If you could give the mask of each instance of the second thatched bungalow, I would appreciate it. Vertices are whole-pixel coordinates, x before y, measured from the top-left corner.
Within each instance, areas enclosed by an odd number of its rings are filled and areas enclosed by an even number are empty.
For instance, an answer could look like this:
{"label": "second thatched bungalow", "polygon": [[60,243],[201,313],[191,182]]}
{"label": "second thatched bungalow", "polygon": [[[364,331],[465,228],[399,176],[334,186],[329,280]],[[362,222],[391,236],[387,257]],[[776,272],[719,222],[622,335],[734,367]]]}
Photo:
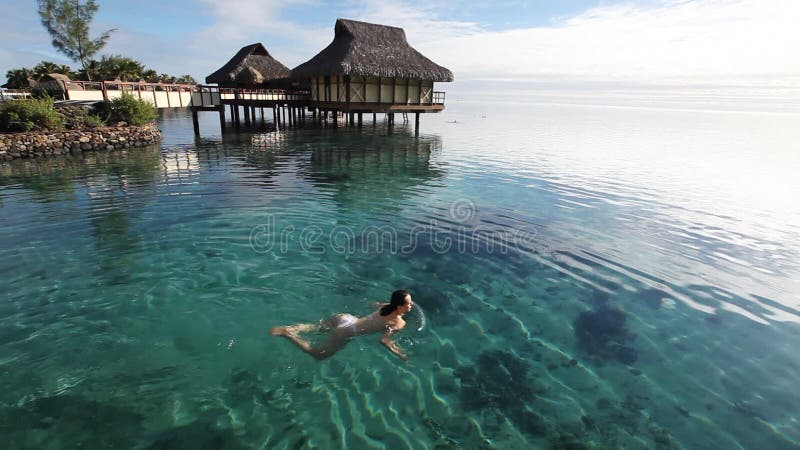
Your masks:
{"label": "second thatched bungalow", "polygon": [[409,112],[418,113],[438,112],[444,109],[444,92],[434,92],[434,82],[453,82],[453,72],[434,63],[410,46],[402,28],[343,19],[337,19],[335,27],[335,35],[331,44],[311,59],[292,70],[292,79],[310,83],[310,107],[322,110],[346,112],[351,113],[389,113],[390,123],[395,112]]}
{"label": "second thatched bungalow", "polygon": [[285,88],[291,86],[289,82],[290,70],[285,65],[273,58],[261,43],[256,43],[241,48],[224,66],[206,77],[206,83],[215,84],[221,87],[267,88]]}

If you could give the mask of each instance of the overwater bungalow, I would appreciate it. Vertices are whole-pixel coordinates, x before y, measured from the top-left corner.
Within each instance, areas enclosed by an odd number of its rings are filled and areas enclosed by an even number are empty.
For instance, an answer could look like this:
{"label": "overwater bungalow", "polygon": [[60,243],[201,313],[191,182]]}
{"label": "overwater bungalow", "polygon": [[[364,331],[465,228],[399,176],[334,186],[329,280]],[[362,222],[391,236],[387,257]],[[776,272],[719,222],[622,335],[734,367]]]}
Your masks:
{"label": "overwater bungalow", "polygon": [[289,77],[291,72],[289,68],[272,57],[261,43],[255,43],[241,48],[226,64],[206,78],[206,84],[216,84],[220,87],[243,88],[291,88]]}
{"label": "overwater bungalow", "polygon": [[294,68],[291,73],[292,79],[309,82],[310,88],[310,107],[326,111],[339,111],[352,114],[365,112],[378,113],[387,113],[391,124],[395,112],[416,113],[418,123],[419,113],[438,112],[444,109],[444,93],[434,92],[434,82],[453,82],[453,72],[434,63],[408,44],[404,30],[401,28],[343,19],[337,19],[335,27],[335,35],[332,43],[308,61]]}

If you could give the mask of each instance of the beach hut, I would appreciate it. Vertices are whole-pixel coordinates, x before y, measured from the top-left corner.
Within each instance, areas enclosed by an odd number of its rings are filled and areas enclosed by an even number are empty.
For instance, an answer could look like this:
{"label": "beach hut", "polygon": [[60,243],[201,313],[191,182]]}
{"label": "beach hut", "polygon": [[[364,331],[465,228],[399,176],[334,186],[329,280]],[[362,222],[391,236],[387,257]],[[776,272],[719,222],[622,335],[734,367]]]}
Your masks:
{"label": "beach hut", "polygon": [[64,99],[68,98],[66,89],[74,91],[81,91],[85,89],[80,85],[74,82],[67,76],[59,73],[49,73],[37,82],[34,89],[42,91],[55,98]]}
{"label": "beach hut", "polygon": [[290,74],[289,68],[273,58],[261,43],[255,43],[242,48],[223,66],[215,72],[205,78],[207,84],[216,84],[221,87],[257,87],[261,88],[268,87],[280,87],[287,86]]}
{"label": "beach hut", "polygon": [[[402,28],[343,19],[337,19],[335,27],[335,35],[332,43],[311,59],[292,70],[292,79],[310,82],[310,107],[328,111],[385,113],[406,112],[438,112],[444,109],[444,94],[433,90],[435,82],[453,82],[453,72],[436,64],[411,47]],[[393,114],[389,114],[389,121],[393,121]]]}

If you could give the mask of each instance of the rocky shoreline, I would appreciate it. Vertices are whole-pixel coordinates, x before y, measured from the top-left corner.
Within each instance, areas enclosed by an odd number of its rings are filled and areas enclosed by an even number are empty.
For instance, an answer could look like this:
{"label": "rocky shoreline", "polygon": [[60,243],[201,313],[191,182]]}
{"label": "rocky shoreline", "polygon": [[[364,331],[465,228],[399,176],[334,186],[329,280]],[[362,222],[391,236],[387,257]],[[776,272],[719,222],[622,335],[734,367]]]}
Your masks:
{"label": "rocky shoreline", "polygon": [[106,151],[120,149],[142,147],[158,143],[162,137],[160,130],[153,123],[141,126],[124,126],[102,127],[92,129],[59,131],[9,133],[0,133],[0,160],[10,160],[20,158],[31,158],[72,153],[73,154],[88,151]]}

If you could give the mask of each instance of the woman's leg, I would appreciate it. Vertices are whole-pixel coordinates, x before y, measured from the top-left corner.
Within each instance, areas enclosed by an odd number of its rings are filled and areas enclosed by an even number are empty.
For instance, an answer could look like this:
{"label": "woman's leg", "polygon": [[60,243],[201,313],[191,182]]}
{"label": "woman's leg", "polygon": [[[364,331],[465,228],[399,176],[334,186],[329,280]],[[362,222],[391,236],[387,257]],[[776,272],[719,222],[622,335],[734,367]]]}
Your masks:
{"label": "woman's leg", "polygon": [[328,358],[340,350],[347,344],[349,337],[336,330],[323,342],[316,347],[310,349],[309,353],[317,359],[320,360]]}
{"label": "woman's leg", "polygon": [[307,332],[316,331],[321,328],[321,324],[297,324],[289,326],[280,326],[274,327],[270,330],[270,334],[274,336],[291,334],[295,335],[299,333],[303,333]]}
{"label": "woman's leg", "polygon": [[296,330],[307,331],[318,328],[318,325],[304,324],[300,324],[289,327],[274,327],[269,333],[275,336],[284,336],[301,349],[315,358],[321,360],[331,356],[343,347],[348,342],[348,337],[335,329],[328,338],[318,346],[314,347],[307,341],[301,338],[296,334]]}

